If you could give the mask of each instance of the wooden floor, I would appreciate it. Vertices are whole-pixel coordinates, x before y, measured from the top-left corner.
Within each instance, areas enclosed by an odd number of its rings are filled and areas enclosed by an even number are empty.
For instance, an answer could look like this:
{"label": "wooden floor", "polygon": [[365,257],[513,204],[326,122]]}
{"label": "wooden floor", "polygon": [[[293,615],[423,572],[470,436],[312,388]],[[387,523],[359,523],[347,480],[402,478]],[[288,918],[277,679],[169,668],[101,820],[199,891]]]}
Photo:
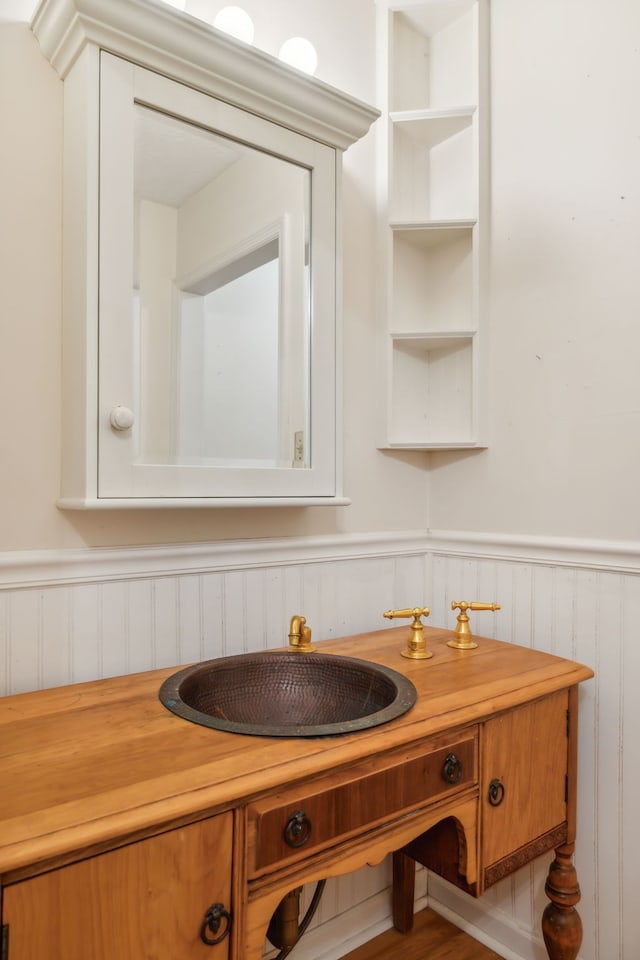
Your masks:
{"label": "wooden floor", "polygon": [[428,908],[415,915],[414,928],[410,934],[402,934],[392,929],[387,931],[368,943],[344,956],[342,960],[396,960],[400,957],[404,960],[503,960],[497,954],[458,929],[452,924]]}

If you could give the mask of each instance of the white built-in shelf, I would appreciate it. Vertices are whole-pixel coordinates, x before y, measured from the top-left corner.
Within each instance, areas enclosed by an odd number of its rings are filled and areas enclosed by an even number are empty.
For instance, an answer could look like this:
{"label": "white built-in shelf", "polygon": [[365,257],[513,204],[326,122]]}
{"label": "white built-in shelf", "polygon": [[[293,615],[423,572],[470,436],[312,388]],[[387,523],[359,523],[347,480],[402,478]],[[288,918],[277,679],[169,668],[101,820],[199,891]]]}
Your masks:
{"label": "white built-in shelf", "polygon": [[438,332],[428,333],[409,331],[395,332],[391,333],[391,338],[394,343],[407,342],[414,342],[421,345],[426,350],[437,350],[449,346],[458,341],[470,341],[475,334],[475,331],[469,330],[451,330],[446,333]]}
{"label": "white built-in shelf", "polygon": [[431,148],[457,135],[470,128],[476,106],[467,106],[451,109],[433,109],[398,111],[390,113],[390,120],[394,129],[401,132],[424,147]]}
{"label": "white built-in shelf", "polygon": [[378,446],[378,450],[411,450],[428,452],[433,451],[487,449],[487,444],[479,442],[462,440],[453,440],[446,442],[409,442],[405,441],[396,443],[389,441]]}
{"label": "white built-in shelf", "polygon": [[446,241],[454,236],[453,231],[471,231],[477,222],[475,218],[469,219],[416,220],[390,221],[389,226],[395,235],[404,235],[407,240],[411,240],[420,246],[432,246]]}
{"label": "white built-in shelf", "polygon": [[488,0],[378,0],[381,49],[387,51],[387,62],[381,65],[379,99],[387,116],[381,160],[385,173],[380,186],[380,225],[382,241],[388,394],[384,449],[468,449],[484,447],[484,324],[482,287],[484,280],[483,240],[486,229],[487,191],[487,155]]}

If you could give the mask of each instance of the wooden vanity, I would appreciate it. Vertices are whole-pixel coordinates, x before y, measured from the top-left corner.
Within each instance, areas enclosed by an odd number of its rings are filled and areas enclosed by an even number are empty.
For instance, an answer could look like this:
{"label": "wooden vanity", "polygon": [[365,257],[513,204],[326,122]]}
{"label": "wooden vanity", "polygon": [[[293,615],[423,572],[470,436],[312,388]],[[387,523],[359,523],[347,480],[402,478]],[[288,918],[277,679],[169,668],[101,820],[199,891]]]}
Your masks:
{"label": "wooden vanity", "polygon": [[594,675],[588,667],[536,651],[480,637],[474,651],[448,648],[451,631],[424,628],[433,659],[414,661],[402,658],[406,626],[320,643],[321,652],[346,654],[379,663],[406,675],[418,689],[418,703],[405,715],[383,726],[334,738],[289,739],[242,736],[201,727],[171,714],[158,700],[159,686],[175,667],[0,699],[0,871],[4,960],[192,960],[260,960],[268,921],[286,892],[299,885],[350,872],[394,853],[394,923],[403,931],[412,925],[414,860],[423,863],[474,896],[540,854],[556,850],[546,888],[550,901],[542,923],[550,960],[574,960],[580,946],[579,891],[572,860],[575,837],[578,684]]}

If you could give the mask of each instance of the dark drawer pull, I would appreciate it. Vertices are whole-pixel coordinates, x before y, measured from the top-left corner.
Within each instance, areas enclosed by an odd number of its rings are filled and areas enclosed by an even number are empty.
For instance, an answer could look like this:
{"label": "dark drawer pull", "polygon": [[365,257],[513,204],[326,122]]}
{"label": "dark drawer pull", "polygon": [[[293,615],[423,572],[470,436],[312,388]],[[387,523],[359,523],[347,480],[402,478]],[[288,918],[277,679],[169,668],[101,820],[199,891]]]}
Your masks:
{"label": "dark drawer pull", "polygon": [[312,826],[310,821],[303,810],[297,810],[290,818],[284,829],[284,840],[291,848],[298,848],[304,845],[311,835]]}
{"label": "dark drawer pull", "polygon": [[503,802],[505,793],[505,788],[500,779],[496,778],[490,782],[488,790],[488,801],[491,806],[497,807]]}
{"label": "dark drawer pull", "polygon": [[[222,903],[214,903],[206,912],[200,933],[201,940],[207,945],[215,945],[221,942],[230,933],[231,925],[231,917],[228,911],[224,907]],[[221,922],[224,918],[225,924],[221,933],[218,934]]]}
{"label": "dark drawer pull", "polygon": [[461,780],[463,772],[462,764],[459,758],[453,752],[446,757],[444,764],[442,774],[444,780],[450,784],[456,784]]}

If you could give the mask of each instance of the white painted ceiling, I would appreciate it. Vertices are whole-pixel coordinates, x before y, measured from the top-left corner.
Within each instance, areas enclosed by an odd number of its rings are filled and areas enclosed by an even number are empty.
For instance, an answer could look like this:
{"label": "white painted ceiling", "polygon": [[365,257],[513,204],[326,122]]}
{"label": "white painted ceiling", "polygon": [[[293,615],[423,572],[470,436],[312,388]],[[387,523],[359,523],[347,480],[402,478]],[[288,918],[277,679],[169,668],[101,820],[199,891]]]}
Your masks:
{"label": "white painted ceiling", "polygon": [[179,208],[186,199],[204,187],[241,156],[243,148],[232,141],[208,131],[142,106],[136,106],[135,157],[135,193],[147,199]]}

